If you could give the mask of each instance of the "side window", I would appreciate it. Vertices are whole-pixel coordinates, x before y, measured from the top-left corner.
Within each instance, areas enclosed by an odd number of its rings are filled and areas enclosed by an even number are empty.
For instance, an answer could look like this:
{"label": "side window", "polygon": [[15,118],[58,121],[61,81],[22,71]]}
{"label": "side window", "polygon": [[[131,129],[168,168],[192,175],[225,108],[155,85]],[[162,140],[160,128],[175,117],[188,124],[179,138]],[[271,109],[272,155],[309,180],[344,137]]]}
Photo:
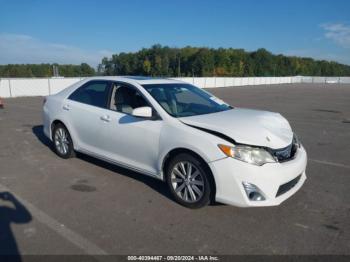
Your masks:
{"label": "side window", "polygon": [[104,81],[92,81],[94,82],[89,82],[84,85],[71,94],[68,99],[94,106],[99,107],[105,108],[107,104],[108,99],[108,95],[109,89],[108,90],[109,83]]}
{"label": "side window", "polygon": [[134,109],[139,107],[150,106],[147,102],[137,89],[130,87],[130,86],[117,83],[116,83],[111,87],[113,87],[110,106],[110,109],[123,113],[127,114],[131,114],[133,110]]}

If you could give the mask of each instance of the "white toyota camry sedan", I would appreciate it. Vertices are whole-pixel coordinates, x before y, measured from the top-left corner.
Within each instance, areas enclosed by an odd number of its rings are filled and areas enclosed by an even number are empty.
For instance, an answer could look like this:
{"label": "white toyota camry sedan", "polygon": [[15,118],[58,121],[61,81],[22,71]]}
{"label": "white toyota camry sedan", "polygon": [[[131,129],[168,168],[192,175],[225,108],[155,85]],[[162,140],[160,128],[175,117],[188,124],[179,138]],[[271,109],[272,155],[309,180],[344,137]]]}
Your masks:
{"label": "white toyota camry sedan", "polygon": [[233,107],[209,93],[192,85],[177,80],[136,77],[92,77],[82,81],[69,87],[57,94],[46,97],[43,109],[44,133],[52,141],[56,154],[63,158],[70,158],[77,151],[136,171],[164,181],[177,202],[189,208],[205,207],[211,200],[240,207],[271,206],[278,205],[298,191],[306,179],[307,154],[297,137],[293,132],[287,120],[278,113]]}

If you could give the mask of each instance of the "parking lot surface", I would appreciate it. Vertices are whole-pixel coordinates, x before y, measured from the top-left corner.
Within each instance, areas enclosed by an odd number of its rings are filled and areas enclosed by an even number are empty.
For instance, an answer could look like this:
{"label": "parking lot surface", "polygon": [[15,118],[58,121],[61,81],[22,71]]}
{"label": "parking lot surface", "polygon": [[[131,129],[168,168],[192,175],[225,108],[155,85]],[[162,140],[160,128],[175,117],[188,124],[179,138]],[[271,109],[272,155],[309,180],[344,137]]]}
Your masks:
{"label": "parking lot surface", "polygon": [[41,115],[42,101],[41,97],[5,99],[5,109],[0,111],[0,253],[27,254],[228,254],[350,254],[350,85],[335,85],[299,84],[209,89],[212,93],[234,106],[253,108],[279,112],[288,119],[308,152],[307,181],[298,193],[277,207],[243,209],[219,204],[212,205],[198,210],[186,209],[173,201],[163,183],[146,176],[82,155],[65,161],[56,156],[49,147],[49,142],[43,135]]}

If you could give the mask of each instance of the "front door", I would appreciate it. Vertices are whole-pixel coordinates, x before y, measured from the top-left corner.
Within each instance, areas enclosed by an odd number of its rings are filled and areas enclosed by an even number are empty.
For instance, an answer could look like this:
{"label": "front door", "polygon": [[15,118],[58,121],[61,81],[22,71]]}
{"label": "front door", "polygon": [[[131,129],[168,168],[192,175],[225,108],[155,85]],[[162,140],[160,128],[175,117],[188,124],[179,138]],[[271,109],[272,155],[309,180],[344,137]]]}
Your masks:
{"label": "front door", "polygon": [[136,87],[121,83],[115,83],[112,87],[111,99],[110,104],[110,109],[107,115],[109,121],[104,130],[105,143],[103,145],[103,149],[110,158],[127,166],[152,175],[158,175],[157,165],[159,154],[159,140],[163,122],[161,119],[154,119],[135,117],[132,114],[132,110],[137,107],[150,106],[150,105]]}

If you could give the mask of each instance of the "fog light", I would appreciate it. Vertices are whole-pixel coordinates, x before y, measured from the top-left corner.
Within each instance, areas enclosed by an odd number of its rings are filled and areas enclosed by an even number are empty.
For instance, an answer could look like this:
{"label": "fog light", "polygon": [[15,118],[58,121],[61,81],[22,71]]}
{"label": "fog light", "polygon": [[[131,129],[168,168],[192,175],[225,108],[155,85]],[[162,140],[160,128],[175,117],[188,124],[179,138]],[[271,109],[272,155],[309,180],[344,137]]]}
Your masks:
{"label": "fog light", "polygon": [[265,200],[265,196],[264,198],[263,194],[259,188],[253,184],[246,182],[244,182],[242,183],[248,198],[252,201],[261,201]]}

